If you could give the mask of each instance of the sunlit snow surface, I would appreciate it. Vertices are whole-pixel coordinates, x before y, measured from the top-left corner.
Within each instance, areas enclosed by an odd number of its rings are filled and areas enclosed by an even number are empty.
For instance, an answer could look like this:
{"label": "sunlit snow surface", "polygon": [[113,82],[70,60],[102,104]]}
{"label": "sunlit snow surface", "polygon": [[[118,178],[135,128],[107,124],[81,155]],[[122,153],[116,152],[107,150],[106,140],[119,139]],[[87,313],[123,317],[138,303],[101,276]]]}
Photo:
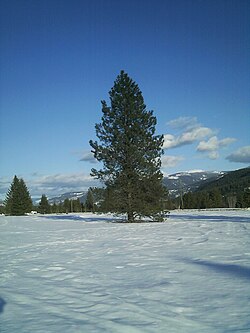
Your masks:
{"label": "sunlit snow surface", "polygon": [[250,332],[250,211],[173,211],[166,223],[153,223],[131,224],[119,223],[111,216],[85,214],[15,217],[0,217],[1,264],[0,279],[0,332],[17,333],[65,333],[89,333],[96,332],[121,333],[151,332],[162,333],[182,333]]}

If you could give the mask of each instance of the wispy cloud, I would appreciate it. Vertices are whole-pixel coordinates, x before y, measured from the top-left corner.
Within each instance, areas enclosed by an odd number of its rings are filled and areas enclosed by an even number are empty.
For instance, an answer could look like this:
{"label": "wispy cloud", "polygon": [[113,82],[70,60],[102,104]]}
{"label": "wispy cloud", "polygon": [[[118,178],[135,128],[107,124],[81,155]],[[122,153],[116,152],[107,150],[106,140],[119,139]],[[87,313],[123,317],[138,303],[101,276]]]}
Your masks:
{"label": "wispy cloud", "polygon": [[45,175],[37,177],[31,179],[27,182],[30,189],[32,195],[38,195],[45,194],[51,196],[64,193],[66,192],[87,190],[90,186],[95,186],[98,182],[94,179],[88,174],[82,173],[74,173],[70,174],[65,174]]}
{"label": "wispy cloud", "polygon": [[[23,177],[26,183],[30,193],[34,197],[40,197],[43,193],[50,198],[67,192],[79,191],[83,191],[87,190],[91,186],[96,186],[100,185],[99,182],[92,177],[88,174],[82,173],[60,174],[48,175],[42,175],[34,173],[29,177]],[[3,199],[10,186],[12,179],[0,178],[0,195]]]}
{"label": "wispy cloud", "polygon": [[250,163],[250,146],[245,146],[240,148],[225,158],[231,162],[246,163]]}
{"label": "wispy cloud", "polygon": [[210,151],[208,155],[209,159],[214,160],[218,159],[219,157],[220,156],[218,151],[211,151],[211,153]]}
{"label": "wispy cloud", "polygon": [[181,156],[172,156],[164,155],[161,157],[162,167],[163,168],[171,168],[177,166],[180,162],[184,160],[185,159]]}
{"label": "wispy cloud", "polygon": [[199,126],[198,122],[196,117],[190,117],[182,116],[176,119],[170,120],[172,121],[167,122],[167,125],[175,129],[181,129],[186,128],[184,129],[191,128]]}
{"label": "wispy cloud", "polygon": [[0,198],[3,199],[4,199],[6,195],[12,181],[13,180],[11,180],[6,177],[0,177]]}
{"label": "wispy cloud", "polygon": [[88,151],[83,153],[81,159],[80,157],[80,161],[87,162],[94,164],[97,163],[97,160],[94,158],[93,153],[92,153]]}

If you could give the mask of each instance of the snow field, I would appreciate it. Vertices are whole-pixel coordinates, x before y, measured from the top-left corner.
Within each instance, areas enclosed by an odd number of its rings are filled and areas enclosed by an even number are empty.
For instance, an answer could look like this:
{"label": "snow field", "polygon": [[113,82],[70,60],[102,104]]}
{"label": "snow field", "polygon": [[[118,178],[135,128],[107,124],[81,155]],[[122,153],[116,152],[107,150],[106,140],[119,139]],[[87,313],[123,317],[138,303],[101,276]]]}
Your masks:
{"label": "snow field", "polygon": [[153,223],[131,224],[117,223],[116,219],[110,215],[79,214],[15,217],[0,216],[0,262],[1,266],[0,281],[0,296],[6,303],[0,316],[0,332],[9,333],[53,333],[57,332],[82,333],[102,332],[113,333],[166,333],[209,333],[250,332],[250,212],[246,210],[234,211],[173,211],[166,223]]}

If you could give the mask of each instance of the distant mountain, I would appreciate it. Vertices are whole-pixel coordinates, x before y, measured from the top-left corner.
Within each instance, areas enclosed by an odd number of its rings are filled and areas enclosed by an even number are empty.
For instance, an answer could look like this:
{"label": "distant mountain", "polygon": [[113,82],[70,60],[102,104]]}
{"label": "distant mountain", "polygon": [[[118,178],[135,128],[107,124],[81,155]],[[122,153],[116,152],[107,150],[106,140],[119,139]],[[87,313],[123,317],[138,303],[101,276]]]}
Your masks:
{"label": "distant mountain", "polygon": [[220,193],[223,195],[237,195],[247,190],[249,191],[250,187],[250,167],[246,168],[228,172],[222,177],[218,179],[214,180],[210,182],[205,182],[201,184],[200,185],[198,189],[200,191],[210,191],[215,188],[219,189]]}
{"label": "distant mountain", "polygon": [[183,194],[190,191],[192,192],[198,189],[202,184],[210,182],[219,179],[224,176],[227,172],[213,171],[193,170],[195,171],[180,172],[164,177],[163,182],[167,188],[171,197],[173,198],[177,196],[181,193]]}
{"label": "distant mountain", "polygon": [[[222,194],[232,192],[238,192],[244,188],[250,187],[250,168],[246,168],[238,170],[229,172],[221,171],[210,171],[196,170],[184,172],[180,172],[169,175],[163,178],[163,183],[167,188],[172,199],[180,195],[180,193],[193,192],[199,190],[210,190],[214,187],[219,188]],[[75,200],[79,198],[81,202],[85,202],[87,193],[87,191],[83,191],[79,192],[68,192],[56,197],[50,198],[49,201],[50,204],[63,202],[66,199]]]}
{"label": "distant mountain", "polygon": [[80,199],[81,204],[82,203],[85,202],[87,194],[87,191],[82,191],[80,192],[69,192],[59,195],[59,196],[48,199],[49,203],[52,204],[54,203],[59,204],[60,202],[64,202],[65,199],[74,200]]}
{"label": "distant mountain", "polygon": [[[171,197],[173,198],[179,195],[181,190],[183,194],[184,193],[197,190],[204,182],[216,180],[222,177],[226,172],[213,171],[193,170],[195,171],[180,172],[164,177],[163,182],[167,188]],[[87,193],[87,191],[82,191],[80,192],[68,192],[52,198],[48,199],[50,204],[56,203],[57,204],[64,201],[66,199],[73,200],[80,199],[80,202],[85,202]]]}

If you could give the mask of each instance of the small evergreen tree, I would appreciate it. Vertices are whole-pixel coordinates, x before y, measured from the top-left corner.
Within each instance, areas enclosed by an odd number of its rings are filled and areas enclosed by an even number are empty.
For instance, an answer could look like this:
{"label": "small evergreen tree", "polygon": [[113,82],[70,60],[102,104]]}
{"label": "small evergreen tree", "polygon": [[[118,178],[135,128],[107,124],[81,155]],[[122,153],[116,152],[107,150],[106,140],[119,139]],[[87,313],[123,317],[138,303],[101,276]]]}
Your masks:
{"label": "small evergreen tree", "polygon": [[20,195],[23,208],[25,213],[31,212],[32,208],[33,210],[33,205],[31,197],[28,189],[23,179],[21,178],[19,181],[20,191]]}
{"label": "small evergreen tree", "polygon": [[43,214],[47,214],[51,213],[51,207],[46,196],[46,195],[43,194],[39,203],[39,212]]}
{"label": "small evergreen tree", "polygon": [[211,207],[214,208],[221,208],[223,207],[223,203],[222,196],[218,188],[214,187],[216,188],[213,188],[210,192]]}
{"label": "small evergreen tree", "polygon": [[82,210],[82,206],[79,198],[77,198],[77,199],[73,201],[73,211],[76,212],[81,212]]}
{"label": "small evergreen tree", "polygon": [[23,179],[18,179],[18,177],[14,176],[12,183],[8,192],[7,193],[5,201],[6,213],[10,215],[14,215],[16,216],[23,215],[27,213],[31,212],[33,206],[32,204],[32,200],[29,193],[28,189]]}
{"label": "small evergreen tree", "polygon": [[68,213],[71,212],[71,204],[69,199],[67,197],[64,201],[63,206],[64,208],[64,212]]}
{"label": "small evergreen tree", "polygon": [[15,175],[12,182],[10,187],[6,195],[6,197],[5,202],[4,200],[6,214],[11,215],[12,215],[13,210],[17,210],[14,207],[14,202],[18,201],[18,197],[17,192],[19,181],[16,175]]}
{"label": "small evergreen tree", "polygon": [[58,209],[58,213],[64,213],[65,211],[64,204],[60,201],[58,205],[57,204]]}
{"label": "small evergreen tree", "polygon": [[90,140],[90,144],[95,158],[103,163],[103,169],[100,170],[92,169],[92,176],[98,178],[103,181],[106,186],[106,198],[108,201],[110,211],[127,214],[127,218],[129,222],[133,222],[136,217],[149,216],[157,219],[161,219],[162,204],[166,193],[165,188],[162,183],[163,176],[160,170],[163,141],[163,136],[155,136],[156,117],[153,116],[153,111],[147,111],[142,94],[137,84],[122,70],[115,82],[113,87],[109,93],[111,105],[109,108],[104,100],[102,103],[102,112],[103,114],[101,123],[95,126],[97,138],[100,142]]}
{"label": "small evergreen tree", "polygon": [[59,211],[59,209],[56,203],[54,202],[52,206],[51,207],[51,212],[54,213],[58,213]]}

